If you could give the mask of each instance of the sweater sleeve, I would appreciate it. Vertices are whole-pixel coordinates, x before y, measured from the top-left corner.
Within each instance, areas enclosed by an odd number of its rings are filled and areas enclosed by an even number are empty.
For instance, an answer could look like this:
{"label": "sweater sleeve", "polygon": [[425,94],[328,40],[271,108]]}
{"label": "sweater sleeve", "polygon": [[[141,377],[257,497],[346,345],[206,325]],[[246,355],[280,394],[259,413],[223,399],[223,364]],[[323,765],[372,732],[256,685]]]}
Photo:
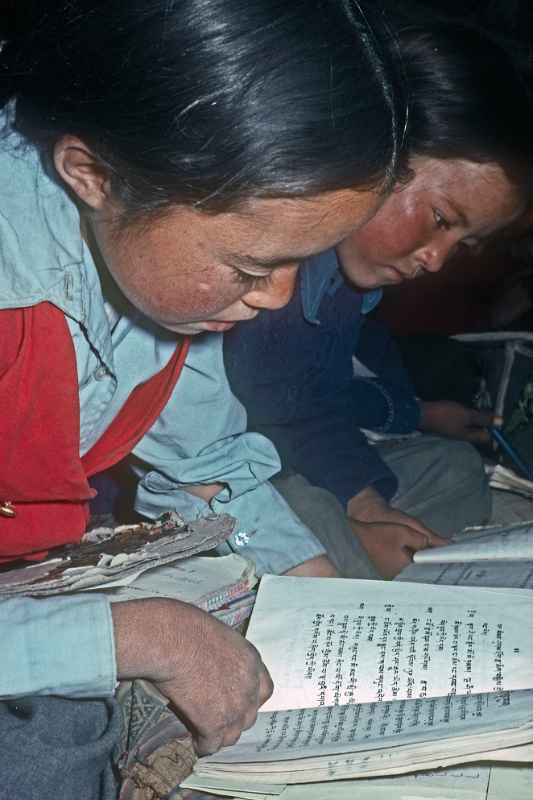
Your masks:
{"label": "sweater sleeve", "polygon": [[385,325],[373,320],[366,320],[361,327],[355,351],[354,380],[351,389],[353,414],[358,427],[383,433],[398,434],[410,433],[418,428],[420,417],[420,407],[407,372],[404,366],[399,350]]}
{"label": "sweater sleeve", "polygon": [[312,484],[324,488],[333,493],[345,508],[350,499],[367,487],[372,487],[386,499],[391,499],[397,488],[397,479],[382,459],[377,449],[368,443],[364,435],[343,415],[331,414],[294,420],[290,425],[258,425],[258,430],[275,443],[284,466],[304,475]]}
{"label": "sweater sleeve", "polygon": [[[273,441],[280,454],[283,466],[304,475],[312,484],[331,490],[343,505],[364,488],[371,486],[388,499],[396,492],[396,480],[375,449],[369,445],[359,429],[358,400],[352,367],[353,329],[359,319],[357,305],[349,295],[341,299],[346,303],[345,319],[352,315],[346,326],[338,329],[335,323],[342,317],[337,297],[331,298],[331,325],[312,326],[302,317],[297,294],[286,308],[259,316],[224,337],[225,364],[232,389],[247,409],[249,420],[249,429],[261,433]],[[388,404],[380,393],[382,415],[386,414]]]}

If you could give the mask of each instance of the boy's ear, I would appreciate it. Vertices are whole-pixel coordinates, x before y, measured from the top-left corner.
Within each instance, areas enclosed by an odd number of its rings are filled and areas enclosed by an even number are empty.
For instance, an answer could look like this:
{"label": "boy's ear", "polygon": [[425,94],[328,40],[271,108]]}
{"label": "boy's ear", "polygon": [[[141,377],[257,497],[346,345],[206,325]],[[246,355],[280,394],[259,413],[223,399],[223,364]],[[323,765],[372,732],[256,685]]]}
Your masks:
{"label": "boy's ear", "polygon": [[94,210],[101,209],[111,196],[111,190],[109,176],[105,168],[83,141],[74,136],[65,135],[54,145],[53,159],[56,170],[61,178],[78,198]]}

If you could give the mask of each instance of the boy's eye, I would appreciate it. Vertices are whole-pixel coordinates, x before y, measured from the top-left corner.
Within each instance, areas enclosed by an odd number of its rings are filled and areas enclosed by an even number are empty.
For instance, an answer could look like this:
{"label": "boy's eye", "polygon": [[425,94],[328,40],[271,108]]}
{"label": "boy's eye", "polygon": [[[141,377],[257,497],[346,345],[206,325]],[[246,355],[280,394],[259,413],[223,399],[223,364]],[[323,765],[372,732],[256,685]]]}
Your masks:
{"label": "boy's eye", "polygon": [[433,209],[433,214],[435,223],[438,229],[447,231],[451,229],[451,224],[449,220],[437,209]]}

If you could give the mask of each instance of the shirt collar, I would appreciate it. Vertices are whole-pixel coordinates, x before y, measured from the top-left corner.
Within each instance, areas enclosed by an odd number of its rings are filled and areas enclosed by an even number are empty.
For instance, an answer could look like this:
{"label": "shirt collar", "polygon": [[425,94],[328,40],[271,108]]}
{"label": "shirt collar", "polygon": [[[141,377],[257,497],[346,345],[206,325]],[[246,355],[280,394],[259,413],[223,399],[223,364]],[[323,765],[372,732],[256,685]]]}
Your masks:
{"label": "shirt collar", "polygon": [[336,291],[342,283],[343,279],[339,269],[339,265],[335,249],[332,248],[305,261],[301,268],[300,288],[302,307],[304,318],[312,324],[320,324],[318,313],[320,304],[325,294],[330,291]]}
{"label": "shirt collar", "polygon": [[[303,315],[306,320],[312,324],[320,325],[319,308],[322,300],[326,294],[334,294],[342,285],[344,281],[335,249],[331,248],[323,253],[306,260],[302,265],[300,272],[300,292]],[[381,301],[383,293],[382,289],[377,289],[362,293],[361,313],[366,314],[373,310]]]}

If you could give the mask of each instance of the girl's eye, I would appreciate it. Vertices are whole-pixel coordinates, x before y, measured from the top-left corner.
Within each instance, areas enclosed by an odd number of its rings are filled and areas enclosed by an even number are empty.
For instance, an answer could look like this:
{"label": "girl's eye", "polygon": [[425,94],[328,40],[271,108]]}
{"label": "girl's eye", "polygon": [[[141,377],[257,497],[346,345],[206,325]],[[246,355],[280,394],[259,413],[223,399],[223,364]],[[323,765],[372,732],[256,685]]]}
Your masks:
{"label": "girl's eye", "polygon": [[451,229],[451,224],[449,220],[445,218],[443,214],[437,209],[433,209],[433,214],[435,223],[438,229],[447,231]]}
{"label": "girl's eye", "polygon": [[236,268],[235,271],[235,277],[237,282],[246,286],[251,289],[255,288],[269,282],[271,277],[271,273],[260,275],[255,275]]}

